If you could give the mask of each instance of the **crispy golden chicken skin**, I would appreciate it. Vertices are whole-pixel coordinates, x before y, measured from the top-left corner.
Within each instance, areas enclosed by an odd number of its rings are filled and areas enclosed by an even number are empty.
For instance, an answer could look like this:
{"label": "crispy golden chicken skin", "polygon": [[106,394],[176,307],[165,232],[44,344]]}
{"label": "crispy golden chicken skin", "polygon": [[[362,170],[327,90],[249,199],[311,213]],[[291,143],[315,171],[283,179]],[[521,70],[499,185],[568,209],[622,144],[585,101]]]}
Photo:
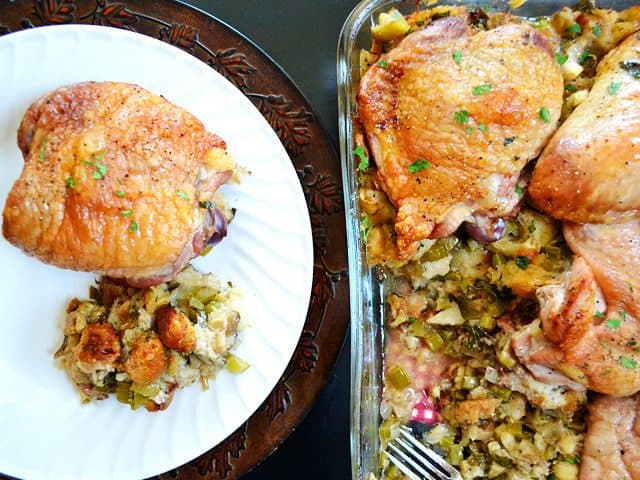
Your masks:
{"label": "crispy golden chicken skin", "polygon": [[546,38],[528,25],[508,25],[481,32],[468,25],[464,17],[452,17],[438,20],[408,36],[367,71],[361,82],[357,97],[360,119],[385,192],[398,210],[395,226],[399,255],[406,258],[415,251],[418,241],[427,238],[439,238],[453,233],[463,221],[481,224],[483,219],[510,215],[519,204],[521,195],[516,192],[518,178],[525,164],[538,154],[555,129],[562,105],[563,83],[561,72]]}
{"label": "crispy golden chicken skin", "polygon": [[640,211],[640,192],[637,181],[640,175],[640,81],[633,75],[640,75],[640,39],[635,35],[631,35],[620,45],[613,50],[599,63],[594,84],[586,100],[575,109],[546,146],[537,163],[529,189],[529,194],[534,205],[544,212],[558,219],[581,223],[611,223],[639,217]]}
{"label": "crispy golden chicken skin", "polygon": [[233,163],[226,153],[226,143],[219,137],[206,131],[202,123],[187,111],[136,85],[110,82],[89,82],[63,87],[36,101],[26,112],[18,132],[18,143],[25,161],[23,170],[8,196],[3,214],[3,234],[7,240],[43,261],[65,268],[91,272],[125,280],[133,286],[147,286],[171,279],[190,259],[199,254],[214,231],[214,213],[199,204],[210,200],[217,189],[232,176]]}

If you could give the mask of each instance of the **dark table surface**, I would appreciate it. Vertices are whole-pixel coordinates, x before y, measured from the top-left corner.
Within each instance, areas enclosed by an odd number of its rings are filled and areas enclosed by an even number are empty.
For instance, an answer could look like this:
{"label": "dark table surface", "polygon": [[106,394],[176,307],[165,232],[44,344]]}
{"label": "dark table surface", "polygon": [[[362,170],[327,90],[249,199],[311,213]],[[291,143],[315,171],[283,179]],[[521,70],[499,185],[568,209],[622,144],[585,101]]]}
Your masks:
{"label": "dark table surface", "polygon": [[[287,72],[306,97],[336,146],[338,145],[336,76],[336,49],[340,30],[345,19],[356,4],[357,0],[186,0],[190,4],[215,16],[238,30],[259,46]],[[300,478],[307,480],[345,480],[350,478],[349,423],[350,368],[349,341],[348,337],[336,365],[334,373],[307,417],[275,453],[243,478],[243,480],[262,480]]]}

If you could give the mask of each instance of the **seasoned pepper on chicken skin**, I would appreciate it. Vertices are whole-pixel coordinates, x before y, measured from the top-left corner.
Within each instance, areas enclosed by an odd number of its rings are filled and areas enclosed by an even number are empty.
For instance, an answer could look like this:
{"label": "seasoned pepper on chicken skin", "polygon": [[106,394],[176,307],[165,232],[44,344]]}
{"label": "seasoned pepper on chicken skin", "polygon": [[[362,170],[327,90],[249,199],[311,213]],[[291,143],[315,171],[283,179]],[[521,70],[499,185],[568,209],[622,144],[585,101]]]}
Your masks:
{"label": "seasoned pepper on chicken skin", "polygon": [[465,221],[472,225],[472,235],[479,227],[493,234],[494,226],[489,220],[514,214],[523,197],[518,182],[523,167],[538,154],[555,129],[562,105],[563,87],[562,75],[547,39],[528,25],[508,25],[485,31],[476,30],[465,17],[452,17],[435,21],[404,39],[366,72],[361,82],[357,97],[359,113],[383,188],[398,211],[395,224],[399,256],[409,258],[418,247],[420,240],[444,237],[451,234]]}
{"label": "seasoned pepper on chicken skin", "polygon": [[18,132],[18,143],[25,160],[23,170],[8,196],[3,214],[3,234],[8,241],[43,261],[64,268],[91,272],[123,280],[133,286],[148,286],[172,279],[188,261],[199,254],[216,229],[216,211],[202,206],[209,205],[217,189],[231,178],[234,165],[226,151],[226,144],[220,137],[207,131],[202,123],[187,111],[136,85],[110,82],[89,82],[62,87],[36,101],[26,112]]}

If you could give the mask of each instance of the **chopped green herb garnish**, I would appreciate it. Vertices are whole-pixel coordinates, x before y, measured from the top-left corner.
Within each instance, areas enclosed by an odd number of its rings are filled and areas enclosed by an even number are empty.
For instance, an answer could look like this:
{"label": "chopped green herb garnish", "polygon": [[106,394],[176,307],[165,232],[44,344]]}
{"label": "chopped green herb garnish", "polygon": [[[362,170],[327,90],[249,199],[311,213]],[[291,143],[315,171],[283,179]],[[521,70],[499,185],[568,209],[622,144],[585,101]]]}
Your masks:
{"label": "chopped green herb garnish", "polygon": [[134,212],[130,209],[126,209],[128,210],[122,210],[120,213],[120,215],[123,217],[127,217],[129,216]]}
{"label": "chopped green herb garnish", "polygon": [[368,239],[368,236],[371,230],[372,226],[370,220],[368,216],[364,216],[361,221],[360,224],[362,234],[362,238],[364,243],[367,243]]}
{"label": "chopped green herb garnish", "polygon": [[469,118],[469,113],[465,110],[461,110],[463,111],[458,111],[454,114],[456,122],[460,125],[462,125],[468,122]]}
{"label": "chopped green herb garnish", "polygon": [[621,356],[619,360],[621,366],[628,369],[635,369],[637,366],[637,362],[625,356]]}
{"label": "chopped green herb garnish", "polygon": [[98,162],[102,161],[104,157],[105,154],[104,151],[103,152],[99,152],[99,153],[94,155],[93,158]]}
{"label": "chopped green herb garnish", "polygon": [[531,263],[530,259],[526,257],[518,256],[515,260],[516,265],[522,270],[526,270],[530,264]]}
{"label": "chopped green herb garnish", "polygon": [[562,65],[567,62],[568,58],[569,58],[568,55],[559,53],[555,53],[555,58],[558,64],[561,65]]}
{"label": "chopped green herb garnish", "polygon": [[72,177],[68,177],[65,181],[66,184],[68,188],[74,189],[75,185],[75,183]]}
{"label": "chopped green herb garnish", "polygon": [[604,312],[595,312],[594,315],[594,317],[601,319],[604,319],[606,316]]}
{"label": "chopped green herb garnish", "polygon": [[460,51],[454,51],[452,54],[452,55],[454,62],[459,64],[461,61],[462,55]]}
{"label": "chopped green herb garnish", "polygon": [[189,198],[189,195],[184,192],[180,191],[176,192],[176,194],[180,197],[186,200],[190,199]]}
{"label": "chopped green herb garnish", "polygon": [[565,90],[571,93],[573,93],[577,91],[577,87],[573,84],[569,83],[570,84],[565,85]]}
{"label": "chopped green herb garnish", "polygon": [[377,61],[377,65],[381,67],[382,68],[386,68],[388,67],[388,63],[386,61],[382,60],[378,62]]}
{"label": "chopped green herb garnish", "polygon": [[39,158],[40,162],[44,162],[45,158],[45,149],[47,141],[47,137],[45,136],[43,136],[40,148],[39,154]]}
{"label": "chopped green herb garnish", "polygon": [[208,209],[211,207],[212,203],[211,201],[200,201],[199,203],[199,207],[201,208]]}
{"label": "chopped green herb garnish", "polygon": [[550,117],[550,112],[547,107],[542,107],[539,111],[539,118],[545,122],[550,122],[551,116]]}
{"label": "chopped green herb garnish", "polygon": [[417,173],[423,170],[427,169],[431,167],[431,163],[428,161],[423,159],[419,159],[407,166],[407,170],[411,173]]}
{"label": "chopped green herb garnish", "polygon": [[592,27],[592,31],[595,37],[600,37],[601,33],[601,27],[598,25],[596,25]]}
{"label": "chopped green herb garnish", "polygon": [[515,187],[515,191],[517,195],[521,198],[523,197],[524,193],[520,185],[516,185]]}
{"label": "chopped green herb garnish", "polygon": [[517,137],[505,137],[503,143],[504,146],[508,146],[513,143],[516,138]]}
{"label": "chopped green herb garnish", "polygon": [[365,152],[364,148],[361,144],[353,150],[353,154],[358,157],[359,157],[360,160],[357,169],[361,171],[365,170],[369,168],[369,159]]}
{"label": "chopped green herb garnish", "polygon": [[606,323],[606,326],[611,329],[616,329],[620,327],[621,321],[618,319],[608,319]]}
{"label": "chopped green herb garnish", "polygon": [[582,65],[583,65],[588,58],[592,56],[593,56],[589,50],[587,49],[585,49],[580,56],[578,60],[579,64]]}
{"label": "chopped green herb garnish", "polygon": [[612,95],[616,94],[620,88],[621,86],[621,82],[611,82],[607,88],[608,93]]}
{"label": "chopped green herb garnish", "polygon": [[565,459],[565,461],[571,464],[580,464],[581,462],[581,458],[580,456],[576,456],[574,457],[569,457]]}
{"label": "chopped green herb garnish", "polygon": [[633,285],[629,282],[627,285],[630,292],[633,292],[634,290]]}
{"label": "chopped green herb garnish", "polygon": [[483,134],[486,133],[487,129],[487,125],[483,123],[479,123],[481,124],[478,124],[478,128]]}
{"label": "chopped green herb garnish", "polygon": [[115,191],[116,196],[121,197],[119,198],[123,198],[125,196],[125,192],[123,191]]}
{"label": "chopped green herb garnish", "polygon": [[473,131],[472,127],[466,127],[466,129],[465,130],[468,135],[472,135]]}
{"label": "chopped green herb garnish", "polygon": [[473,95],[480,95],[484,94],[488,92],[492,89],[492,85],[490,84],[483,84],[473,87],[472,91]]}
{"label": "chopped green herb garnish", "polygon": [[93,175],[92,173],[93,178],[99,180],[105,177],[108,169],[103,165],[96,162],[90,162],[86,160],[83,160],[82,163],[88,166],[90,166],[94,168]]}
{"label": "chopped green herb garnish", "polygon": [[136,221],[132,221],[130,224],[129,229],[130,232],[137,232],[138,230],[138,225]]}
{"label": "chopped green herb garnish", "polygon": [[579,24],[575,23],[565,29],[565,32],[571,34],[579,34],[583,31],[582,30]]}
{"label": "chopped green herb garnish", "polygon": [[626,320],[627,314],[628,313],[624,310],[622,310],[618,313],[620,313],[620,316],[622,320]]}

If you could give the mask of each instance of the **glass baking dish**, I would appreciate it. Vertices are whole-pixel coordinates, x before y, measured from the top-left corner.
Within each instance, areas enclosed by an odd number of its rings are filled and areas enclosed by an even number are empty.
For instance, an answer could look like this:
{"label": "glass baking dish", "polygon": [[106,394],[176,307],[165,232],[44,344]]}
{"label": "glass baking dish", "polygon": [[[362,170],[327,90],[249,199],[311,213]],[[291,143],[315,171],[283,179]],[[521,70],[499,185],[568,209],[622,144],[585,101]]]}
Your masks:
{"label": "glass baking dish", "polygon": [[[380,473],[379,430],[381,419],[379,410],[382,391],[382,378],[384,343],[384,291],[375,268],[369,268],[361,238],[360,223],[361,214],[358,203],[356,171],[356,161],[353,154],[355,129],[354,124],[357,113],[355,98],[359,81],[359,61],[361,49],[370,47],[370,28],[380,12],[395,8],[405,14],[412,12],[417,8],[428,8],[413,0],[363,0],[354,9],[345,22],[339,39],[337,57],[337,79],[339,110],[339,130],[348,244],[351,317],[351,445],[352,479],[369,480],[372,474],[377,477]],[[548,15],[563,7],[575,5],[575,1],[550,0],[529,0],[517,9],[516,14],[523,17],[535,17]],[[510,8],[507,1],[480,2],[465,0],[438,1],[438,5],[474,6],[489,7],[494,11],[505,11]],[[637,4],[635,0],[610,0],[596,3],[598,7],[620,10]]]}

